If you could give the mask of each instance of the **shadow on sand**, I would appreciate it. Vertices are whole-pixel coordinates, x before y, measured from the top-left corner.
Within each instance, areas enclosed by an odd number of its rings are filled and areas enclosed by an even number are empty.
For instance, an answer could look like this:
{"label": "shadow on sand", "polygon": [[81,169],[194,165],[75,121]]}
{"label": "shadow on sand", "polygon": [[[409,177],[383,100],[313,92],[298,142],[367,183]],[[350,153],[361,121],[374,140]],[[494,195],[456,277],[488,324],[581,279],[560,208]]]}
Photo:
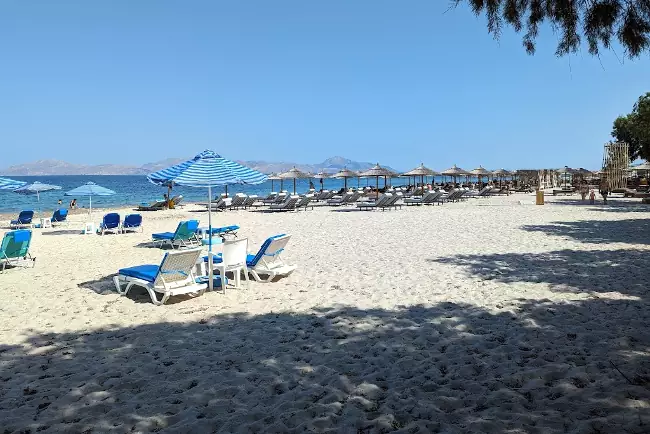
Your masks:
{"label": "shadow on sand", "polygon": [[395,310],[342,308],[324,308],[312,313],[283,313],[254,316],[239,314],[208,317],[192,323],[162,323],[110,328],[79,333],[33,333],[24,345],[0,345],[0,419],[6,431],[97,432],[163,431],[168,432],[425,432],[646,432],[650,423],[647,352],[650,311],[638,301],[593,300],[580,303],[521,302],[514,311],[488,312],[470,305],[443,303],[429,307],[417,306]]}
{"label": "shadow on sand", "polygon": [[586,220],[571,222],[556,222],[552,224],[544,225],[528,225],[522,226],[523,230],[535,232],[542,232],[551,235],[569,238],[586,243],[620,243],[643,244],[650,244],[650,219],[626,219],[613,221],[603,220]]}

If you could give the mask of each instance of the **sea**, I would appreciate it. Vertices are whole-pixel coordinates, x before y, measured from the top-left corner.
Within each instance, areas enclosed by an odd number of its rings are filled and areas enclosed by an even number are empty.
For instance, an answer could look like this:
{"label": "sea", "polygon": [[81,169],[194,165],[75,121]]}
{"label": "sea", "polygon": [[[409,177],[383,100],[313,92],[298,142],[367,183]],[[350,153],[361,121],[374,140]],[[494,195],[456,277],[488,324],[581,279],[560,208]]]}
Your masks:
{"label": "sea", "polygon": [[[92,208],[103,208],[135,206],[163,199],[163,194],[167,193],[167,188],[151,184],[145,176],[117,175],[69,175],[65,176],[11,176],[10,178],[30,183],[35,181],[60,186],[61,190],[42,192],[38,201],[36,195],[25,196],[8,191],[0,190],[0,213],[18,212],[27,209],[49,212],[61,207],[67,207],[72,197],[64,196],[65,192],[91,181],[99,185],[115,191],[115,195],[92,198]],[[293,193],[293,179],[283,181],[270,181],[257,185],[233,185],[228,187],[229,196],[237,193],[254,194],[265,197],[272,191],[279,191],[283,189]],[[316,189],[338,190],[344,187],[344,179],[323,179],[322,188],[319,179],[296,179],[296,193],[308,192],[311,181]],[[198,188],[174,186],[172,196],[183,195],[186,202],[207,202],[207,188]],[[376,186],[376,178],[349,178],[347,182],[348,187]],[[399,186],[408,184],[408,178],[393,178],[388,181],[388,185]],[[77,206],[84,209],[89,205],[87,197],[77,197]],[[213,188],[213,198],[226,190],[222,188]],[[379,178],[380,189],[384,186],[384,178]],[[437,176],[435,182],[442,182]],[[58,205],[59,198],[64,205]]]}

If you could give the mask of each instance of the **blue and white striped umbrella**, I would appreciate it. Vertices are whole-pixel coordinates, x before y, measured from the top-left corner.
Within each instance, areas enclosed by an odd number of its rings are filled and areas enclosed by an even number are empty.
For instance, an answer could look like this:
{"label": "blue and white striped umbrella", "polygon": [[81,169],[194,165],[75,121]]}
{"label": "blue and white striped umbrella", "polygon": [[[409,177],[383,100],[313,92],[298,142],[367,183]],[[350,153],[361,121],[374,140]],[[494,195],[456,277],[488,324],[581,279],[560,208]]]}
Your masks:
{"label": "blue and white striped umbrella", "polygon": [[[267,181],[267,175],[225,158],[210,150],[205,150],[190,160],[153,173],[147,176],[148,180],[157,185],[168,185],[172,182],[177,185],[208,188],[208,209],[209,239],[208,244],[210,253],[212,246],[211,201],[211,187],[224,186],[235,184],[259,184]],[[212,254],[209,253],[209,288],[213,288],[212,272]]]}
{"label": "blue and white striped umbrella", "polygon": [[115,191],[109,189],[98,185],[92,182],[88,182],[81,186],[66,192],[65,196],[89,196],[89,213],[92,217],[92,196],[108,196],[116,194]]}
{"label": "blue and white striped umbrella", "polygon": [[259,184],[265,182],[267,178],[265,174],[228,159],[224,158],[212,151],[206,150],[196,156],[192,159],[151,174],[147,176],[150,181],[157,185],[168,185],[170,181],[178,185],[197,187],[213,187],[237,184]]}
{"label": "blue and white striped umbrella", "polygon": [[59,186],[42,183],[36,180],[35,182],[21,187],[14,190],[15,193],[26,195],[37,195],[37,200],[40,201],[40,193],[42,192],[54,190],[59,190],[62,188]]}
{"label": "blue and white striped umbrella", "polygon": [[7,178],[0,178],[0,190],[10,190],[12,191],[23,186],[27,184],[26,182],[20,181],[15,180]]}

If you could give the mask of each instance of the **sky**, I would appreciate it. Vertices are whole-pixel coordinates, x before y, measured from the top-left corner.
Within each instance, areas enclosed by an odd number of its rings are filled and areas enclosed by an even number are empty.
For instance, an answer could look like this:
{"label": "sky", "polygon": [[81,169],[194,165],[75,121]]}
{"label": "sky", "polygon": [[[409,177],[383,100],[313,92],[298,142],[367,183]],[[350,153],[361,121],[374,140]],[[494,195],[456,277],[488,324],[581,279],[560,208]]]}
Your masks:
{"label": "sky", "polygon": [[476,17],[464,6],[449,10],[449,2],[422,0],[313,0],[184,1],[158,0],[91,2],[84,0],[1,1],[0,5],[0,168],[41,159],[56,159],[78,164],[142,164],[172,157],[189,157],[207,148],[233,159],[316,163],[333,156],[380,163],[405,171],[422,163],[439,171],[455,164],[468,169],[482,165],[488,168],[601,167],[603,144],[609,140],[613,119],[629,112],[639,96],[650,90],[650,55],[633,61],[625,58],[621,48],[592,58],[584,47],[579,54],[556,58],[557,36],[548,28],[542,29],[534,57],[525,53],[520,36],[507,27],[498,41],[487,33],[485,17]]}

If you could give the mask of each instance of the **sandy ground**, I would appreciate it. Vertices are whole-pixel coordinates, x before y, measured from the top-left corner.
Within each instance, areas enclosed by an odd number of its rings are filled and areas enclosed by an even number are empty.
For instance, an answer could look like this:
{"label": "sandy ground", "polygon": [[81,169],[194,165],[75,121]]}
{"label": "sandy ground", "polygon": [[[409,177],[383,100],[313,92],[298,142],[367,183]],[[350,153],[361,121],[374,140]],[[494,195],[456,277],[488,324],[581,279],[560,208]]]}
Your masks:
{"label": "sandy ground", "polygon": [[152,232],[174,230],[179,219],[196,218],[207,224],[207,214],[190,205],[182,210],[144,213],[145,233],[98,236],[78,235],[82,216],[75,215],[69,227],[34,231],[32,251],[37,258],[35,269],[12,268],[0,276],[0,425],[5,432],[337,432],[650,433],[650,334],[649,283],[650,223],[644,206],[620,200],[608,206],[575,204],[576,197],[548,198],[546,206],[534,206],[531,195],[513,195],[431,207],[411,207],[389,212],[360,212],[326,208],[296,213],[227,212],[216,214],[215,225],[238,224],[254,249],[269,235],[285,232],[293,235],[284,259],[300,267],[292,276],[269,284],[252,283],[250,288],[207,293],[200,297],[178,297],[161,307],[152,305],[144,289],[121,298],[113,289],[111,278],[120,267],[159,262],[164,252],[146,245]]}

